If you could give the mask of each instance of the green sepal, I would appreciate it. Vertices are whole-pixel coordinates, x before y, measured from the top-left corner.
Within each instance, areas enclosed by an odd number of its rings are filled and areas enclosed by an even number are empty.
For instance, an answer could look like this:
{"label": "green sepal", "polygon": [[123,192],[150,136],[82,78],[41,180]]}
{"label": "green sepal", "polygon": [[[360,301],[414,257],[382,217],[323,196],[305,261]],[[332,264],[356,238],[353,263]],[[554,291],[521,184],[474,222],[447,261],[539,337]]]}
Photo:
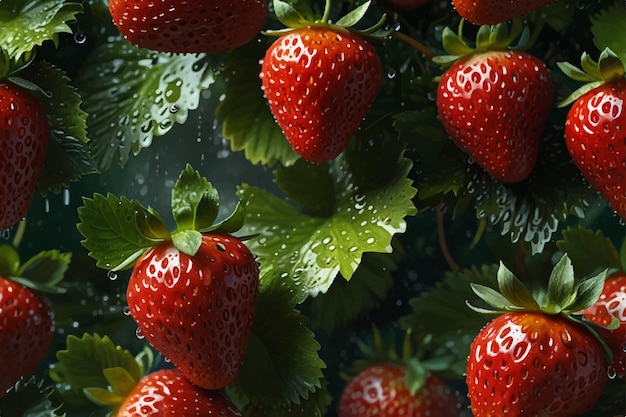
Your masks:
{"label": "green sepal", "polygon": [[112,392],[122,395],[126,395],[131,392],[136,385],[139,381],[134,378],[128,370],[122,367],[103,368],[103,374],[108,382]]}
{"label": "green sepal", "polygon": [[425,368],[420,360],[414,357],[408,360],[405,364],[405,383],[411,394],[411,395],[415,395],[426,383],[427,378],[430,374],[429,370]]}
{"label": "green sepal", "polygon": [[606,82],[610,82],[617,79],[624,77],[624,64],[616,54],[611,50],[611,49],[607,48],[601,52],[598,62],[598,70],[600,74],[602,80]]}
{"label": "green sepal", "polygon": [[522,308],[526,310],[535,311],[541,310],[537,302],[521,281],[501,262],[497,274],[497,280],[499,289],[503,297],[511,302],[516,307]]}
{"label": "green sepal", "polygon": [[97,266],[113,271],[131,268],[140,256],[149,248],[161,242],[171,239],[169,230],[157,212],[150,208],[143,207],[139,202],[123,197],[119,198],[111,194],[105,196],[96,193],[93,198],[83,197],[83,206],[78,208],[78,214],[80,222],[77,226],[79,231],[86,238],[81,242],[90,252],[90,256],[97,260]]}
{"label": "green sepal", "polygon": [[355,25],[364,18],[371,4],[371,0],[368,0],[351,11],[339,19],[335,24],[342,27],[351,27]]}
{"label": "green sepal", "polygon": [[444,50],[449,54],[433,57],[432,61],[439,65],[445,66],[450,65],[461,57],[471,55],[475,50],[467,44],[463,38],[463,37],[456,33],[450,27],[445,27],[442,33],[442,43]]}
{"label": "green sepal", "polygon": [[17,275],[21,262],[20,257],[16,249],[12,245],[4,244],[0,246],[0,276],[4,277],[13,276]]}
{"label": "green sepal", "polygon": [[593,277],[585,280],[576,287],[576,294],[574,300],[567,305],[567,310],[572,313],[581,311],[593,305],[598,300],[602,293],[608,272],[605,270]]}
{"label": "green sepal", "polygon": [[11,279],[27,287],[41,292],[58,294],[67,291],[57,285],[64,277],[70,263],[72,255],[71,253],[62,253],[58,250],[42,251],[28,260],[17,270],[15,275]]}
{"label": "green sepal", "polygon": [[103,388],[96,387],[84,388],[83,391],[84,395],[91,401],[98,405],[112,408],[116,408],[123,403],[126,397],[122,395],[115,393]]}
{"label": "green sepal", "polygon": [[181,230],[183,231],[178,231],[172,234],[172,242],[177,249],[182,252],[189,256],[194,256],[200,248],[202,241],[202,235],[199,231],[193,230]]}
{"label": "green sepal", "polygon": [[474,306],[468,302],[467,303],[468,307],[477,312],[488,314],[501,314],[502,312],[517,309],[510,301],[497,291],[490,287],[479,284],[471,283],[470,286],[473,292],[490,306],[497,310],[490,310]]}
{"label": "green sepal", "polygon": [[210,182],[200,175],[200,173],[192,168],[188,163],[185,168],[180,174],[176,183],[172,191],[171,206],[173,215],[177,226],[177,231],[196,230],[204,229],[213,225],[219,211],[219,195],[217,191]]}
{"label": "green sepal", "polygon": [[286,26],[290,28],[296,28],[305,27],[313,23],[305,17],[293,6],[289,3],[281,0],[273,0],[274,11],[278,20]]}
{"label": "green sepal", "polygon": [[575,285],[574,270],[570,258],[564,254],[554,267],[552,271],[548,282],[547,305],[544,311],[558,313],[564,310],[572,303],[573,297],[575,297],[574,287]]}
{"label": "green sepal", "polygon": [[44,385],[44,380],[37,381],[34,376],[27,379],[22,377],[16,384],[0,397],[0,415],[8,417],[63,417],[67,414],[58,414],[62,406],[57,402],[53,403],[50,399],[55,390],[53,385]]}
{"label": "green sepal", "polygon": [[224,220],[213,225],[211,227],[200,230],[202,232],[223,233],[227,234],[231,234],[236,232],[240,230],[243,226],[245,222],[245,214],[247,202],[244,200],[240,200],[237,204],[232,214]]}
{"label": "green sepal", "polygon": [[10,58],[6,50],[1,47],[0,48],[0,80],[3,80],[9,75],[11,62]]}

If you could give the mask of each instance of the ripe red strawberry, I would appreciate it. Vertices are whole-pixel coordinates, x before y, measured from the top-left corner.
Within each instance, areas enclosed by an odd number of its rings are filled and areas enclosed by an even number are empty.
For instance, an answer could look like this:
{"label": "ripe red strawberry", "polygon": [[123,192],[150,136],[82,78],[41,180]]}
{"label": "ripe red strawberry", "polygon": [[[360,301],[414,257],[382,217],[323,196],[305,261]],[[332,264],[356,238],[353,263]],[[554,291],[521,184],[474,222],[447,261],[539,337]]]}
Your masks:
{"label": "ripe red strawberry", "polygon": [[442,380],[431,374],[427,379],[424,386],[413,396],[405,382],[405,370],[402,366],[390,364],[381,364],[379,365],[371,365],[352,379],[345,388],[339,401],[338,410],[339,417],[372,417],[376,416],[395,417],[403,416],[410,417],[426,416],[449,417],[457,417],[459,412],[457,405],[458,403],[456,396]]}
{"label": "ripe red strawberry", "polygon": [[615,375],[615,377],[623,379],[626,373],[626,273],[622,272],[618,272],[608,277],[606,281],[601,295],[597,302],[592,306],[582,311],[586,319],[604,326],[608,326],[614,316],[619,320],[619,327],[612,331],[601,331],[600,333],[613,352],[613,362],[609,369],[609,375]]}
{"label": "ripe red strawberry", "polygon": [[24,90],[8,82],[0,82],[0,118],[3,122],[0,126],[0,186],[0,230],[7,229],[22,220],[29,208],[42,170],[44,165],[48,147],[50,132],[45,112],[37,101]]}
{"label": "ripe red strawberry", "polygon": [[127,297],[131,315],[150,344],[173,363],[193,384],[206,389],[220,389],[232,382],[239,373],[245,355],[247,342],[251,331],[258,292],[259,278],[258,266],[248,248],[235,237],[219,234],[203,234],[201,246],[193,257],[178,250],[169,240],[152,248],[137,261],[128,284]]}
{"label": "ripe red strawberry", "polygon": [[220,0],[209,3],[198,1],[185,2],[170,0],[159,1],[149,0],[109,0],[109,8],[114,22],[124,37],[132,43],[144,48],[163,52],[186,53],[221,52],[229,50],[247,43],[260,33],[267,16],[267,0],[250,0],[228,1]]}
{"label": "ripe red strawberry", "polygon": [[261,77],[264,94],[268,101],[272,113],[294,150],[305,159],[312,162],[324,162],[332,159],[341,153],[360,125],[368,112],[379,91],[383,76],[381,63],[373,47],[359,36],[345,30],[334,29],[330,26],[298,28],[280,37],[267,51],[262,63]]}
{"label": "ripe red strawberry", "polygon": [[489,51],[474,54],[456,61],[443,75],[437,89],[437,106],[441,122],[452,140],[493,177],[501,182],[512,183],[523,181],[534,168],[543,131],[553,100],[553,84],[550,74],[542,61],[526,53],[509,51]]}
{"label": "ripe red strawberry", "polygon": [[466,379],[472,411],[475,417],[486,417],[506,415],[519,416],[534,416],[569,417],[581,414],[592,409],[600,396],[608,380],[602,349],[596,339],[585,329],[558,315],[549,315],[539,312],[506,313],[492,320],[477,336],[471,344]]}
{"label": "ripe red strawberry", "polygon": [[508,1],[492,0],[451,0],[458,14],[466,20],[478,25],[492,25],[507,21],[543,7],[555,0],[512,0]]}
{"label": "ripe red strawberry", "polygon": [[54,332],[54,318],[48,302],[24,286],[0,276],[0,363],[2,363],[2,372],[0,372],[0,397],[18,381],[20,377],[32,374],[52,343]]}
{"label": "ripe red strawberry", "polygon": [[580,170],[586,179],[604,198],[621,218],[626,219],[626,128],[626,109],[624,105],[626,98],[626,81],[622,76],[613,81],[605,83],[583,95],[575,101],[568,113],[565,125],[565,136],[567,148],[575,164]]}
{"label": "ripe red strawberry", "polygon": [[209,416],[237,417],[241,415],[227,397],[220,391],[205,391],[193,385],[176,369],[158,371],[143,377],[126,398],[115,415],[117,417],[163,417],[167,416],[186,417]]}

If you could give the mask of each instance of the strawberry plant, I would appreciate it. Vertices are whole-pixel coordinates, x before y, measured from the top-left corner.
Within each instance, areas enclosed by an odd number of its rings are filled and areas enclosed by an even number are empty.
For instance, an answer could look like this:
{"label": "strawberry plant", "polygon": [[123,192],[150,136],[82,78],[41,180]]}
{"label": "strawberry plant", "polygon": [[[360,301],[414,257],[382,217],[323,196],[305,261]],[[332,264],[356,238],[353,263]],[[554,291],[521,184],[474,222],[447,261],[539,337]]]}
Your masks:
{"label": "strawberry plant", "polygon": [[[14,0],[0,2],[0,325],[0,415],[90,417],[155,414],[302,417],[391,413],[471,416],[508,414],[600,417],[624,414],[623,273],[626,269],[624,159],[625,10],[623,2],[563,0],[526,2],[390,0],[256,0],[233,2],[62,0]],[[527,352],[523,359],[505,356],[509,341],[512,355]]]}

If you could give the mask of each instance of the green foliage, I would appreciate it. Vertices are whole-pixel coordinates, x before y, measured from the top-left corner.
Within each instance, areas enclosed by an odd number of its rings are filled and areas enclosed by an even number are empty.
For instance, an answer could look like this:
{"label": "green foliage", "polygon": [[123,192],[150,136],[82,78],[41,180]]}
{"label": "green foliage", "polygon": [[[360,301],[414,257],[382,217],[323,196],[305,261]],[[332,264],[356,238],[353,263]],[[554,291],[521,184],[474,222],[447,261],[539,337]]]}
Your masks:
{"label": "green foliage", "polygon": [[312,332],[307,328],[308,320],[299,311],[294,309],[295,303],[293,294],[277,280],[263,290],[259,296],[252,333],[243,366],[237,380],[228,388],[232,396],[239,398],[239,402],[250,403],[263,409],[284,408],[295,407],[311,397],[323,392],[322,380],[323,376],[322,370],[326,366],[317,353],[320,347]]}
{"label": "green foliage", "polygon": [[359,266],[350,280],[336,279],[327,292],[322,296],[308,299],[313,328],[322,330],[328,333],[345,327],[365,313],[374,309],[380,301],[384,299],[393,285],[392,273],[397,267],[393,254],[365,253]]}
{"label": "green foliage", "polygon": [[611,6],[603,10],[595,15],[591,16],[591,31],[594,37],[593,42],[600,52],[606,48],[610,48],[620,59],[624,63],[626,63],[626,41],[624,36],[618,35],[626,33],[626,7],[624,2],[617,0]]}
{"label": "green foliage", "polygon": [[[344,153],[334,161],[326,165],[326,174],[315,165],[312,169],[319,181],[315,183],[309,172],[310,164],[303,162],[287,168],[280,175],[282,182],[277,184],[289,190],[292,199],[306,202],[306,209],[314,209],[314,213],[302,213],[297,207],[266,191],[244,184],[239,191],[239,196],[247,201],[246,222],[241,233],[260,236],[249,242],[249,247],[261,263],[262,282],[268,282],[267,274],[276,274],[293,289],[299,302],[311,296],[326,292],[339,272],[345,279],[350,280],[360,263],[364,252],[391,253],[391,240],[394,234],[404,232],[406,227],[405,217],[417,213],[411,200],[416,192],[406,177],[412,164],[403,157],[393,138],[375,135],[355,138]],[[308,190],[299,190],[314,195],[334,196],[332,215],[322,217],[319,213],[327,213],[326,202],[321,203],[324,209],[319,210],[311,204],[311,199],[305,196],[301,199],[296,196],[297,188],[288,184],[300,182],[303,178],[307,178]]]}
{"label": "green foliage", "polygon": [[65,416],[65,414],[59,414],[59,407],[52,404],[49,398],[53,390],[53,386],[43,386],[43,380],[37,382],[33,376],[27,380],[20,380],[7,394],[0,398],[0,416],[13,417],[58,417]]}
{"label": "green foliage", "polygon": [[97,388],[108,389],[110,382],[104,371],[113,368],[121,368],[127,371],[134,381],[139,381],[143,376],[146,370],[129,351],[115,345],[108,336],[101,337],[97,334],[85,334],[80,338],[73,335],[68,336],[66,349],[57,352],[57,362],[50,369],[49,374],[51,379],[58,384],[60,383],[67,387],[62,393],[63,398],[71,402],[77,402],[71,398],[79,397],[79,401],[84,397],[83,390],[90,388]]}
{"label": "green foliage", "polygon": [[606,269],[622,269],[620,258],[617,249],[611,240],[603,234],[600,230],[594,231],[580,227],[576,228],[570,227],[562,232],[562,239],[556,242],[558,248],[564,252],[566,252],[572,261],[575,272],[577,278],[587,277],[600,271]]}
{"label": "green foliage", "polygon": [[99,267],[114,271],[130,268],[145,251],[156,244],[170,238],[169,230],[158,214],[150,208],[143,207],[139,202],[123,197],[119,198],[110,194],[106,196],[95,194],[92,199],[83,197],[84,204],[78,211],[80,222],[77,227],[85,238],[82,243],[90,252],[90,256],[95,258]]}
{"label": "green foliage", "polygon": [[51,41],[57,46],[60,33],[73,33],[68,23],[75,21],[78,14],[84,10],[79,2],[67,2],[63,0],[13,0],[0,3],[0,43],[0,48],[6,50],[14,59],[19,59],[23,56],[29,56],[35,47],[42,45],[46,41]]}
{"label": "green foliage", "polygon": [[48,191],[58,193],[62,187],[67,187],[70,181],[79,180],[83,175],[95,173],[97,168],[86,146],[88,141],[86,127],[87,114],[81,109],[82,100],[75,89],[69,84],[70,80],[63,71],[43,61],[38,61],[29,66],[18,75],[37,85],[45,94],[36,91],[32,92],[42,106],[47,115],[50,128],[50,138],[46,160],[39,182],[39,190],[44,194]]}
{"label": "green foliage", "polygon": [[131,154],[137,154],[142,148],[150,146],[154,137],[164,135],[177,123],[184,123],[187,119],[189,111],[197,109],[202,91],[207,89],[214,81],[220,56],[185,54],[165,54],[137,48],[123,39],[117,39],[104,44],[94,50],[83,65],[75,83],[84,99],[84,109],[89,115],[87,121],[91,137],[90,148],[100,171],[106,171],[114,162],[124,166]]}
{"label": "green foliage", "polygon": [[225,84],[225,98],[221,101],[216,110],[216,116],[223,120],[222,135],[230,141],[232,150],[237,151],[243,150],[247,159],[254,164],[260,163],[272,166],[278,162],[284,165],[291,165],[299,157],[291,147],[273,118],[266,100],[263,95],[259,74],[261,70],[259,61],[264,55],[265,50],[262,44],[253,42],[230,53],[227,59],[222,74]]}

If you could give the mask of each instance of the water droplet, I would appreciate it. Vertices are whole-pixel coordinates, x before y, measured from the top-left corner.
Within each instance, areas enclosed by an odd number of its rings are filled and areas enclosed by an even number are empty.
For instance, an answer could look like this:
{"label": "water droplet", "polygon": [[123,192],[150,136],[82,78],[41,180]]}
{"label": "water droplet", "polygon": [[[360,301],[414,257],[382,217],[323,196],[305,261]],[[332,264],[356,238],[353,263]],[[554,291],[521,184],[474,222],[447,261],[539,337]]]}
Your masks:
{"label": "water droplet", "polygon": [[11,236],[11,231],[10,229],[6,229],[2,231],[2,238],[5,240],[9,240]]}
{"label": "water droplet", "polygon": [[111,281],[115,281],[118,277],[117,273],[113,271],[108,271],[107,276]]}
{"label": "water droplet", "polygon": [[127,316],[129,316],[131,313],[130,307],[128,306],[124,306],[123,309],[123,314]]}
{"label": "water droplet", "polygon": [[135,333],[137,338],[140,339],[140,340],[145,338],[145,334],[144,336],[142,329],[138,327]]}
{"label": "water droplet", "polygon": [[612,366],[609,366],[607,374],[608,378],[611,380],[615,379],[617,375],[617,372],[615,367],[611,365]]}
{"label": "water droplet", "polygon": [[75,33],[73,37],[75,42],[76,43],[80,45],[85,44],[87,40],[87,37],[85,33],[81,31],[79,31]]}

